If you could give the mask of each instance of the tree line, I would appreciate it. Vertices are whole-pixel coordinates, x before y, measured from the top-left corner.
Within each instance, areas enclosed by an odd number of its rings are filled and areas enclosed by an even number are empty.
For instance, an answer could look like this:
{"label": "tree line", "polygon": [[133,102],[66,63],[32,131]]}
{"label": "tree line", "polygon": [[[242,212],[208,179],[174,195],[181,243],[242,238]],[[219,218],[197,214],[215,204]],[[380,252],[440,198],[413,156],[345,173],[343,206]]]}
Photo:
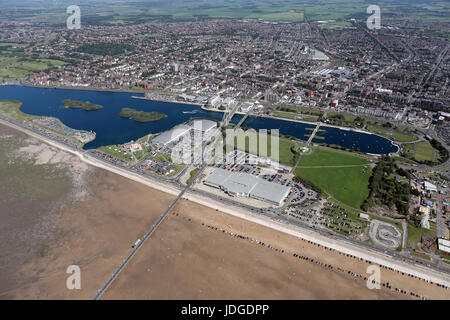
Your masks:
{"label": "tree line", "polygon": [[395,160],[387,156],[384,156],[373,170],[373,174],[369,180],[369,188],[370,192],[369,196],[361,206],[361,209],[366,211],[369,209],[378,205],[385,205],[391,208],[395,208],[399,214],[406,215],[408,214],[409,205],[408,204],[411,192],[411,188],[408,183],[400,182],[396,179],[397,175],[409,176],[408,172],[400,168],[396,165]]}

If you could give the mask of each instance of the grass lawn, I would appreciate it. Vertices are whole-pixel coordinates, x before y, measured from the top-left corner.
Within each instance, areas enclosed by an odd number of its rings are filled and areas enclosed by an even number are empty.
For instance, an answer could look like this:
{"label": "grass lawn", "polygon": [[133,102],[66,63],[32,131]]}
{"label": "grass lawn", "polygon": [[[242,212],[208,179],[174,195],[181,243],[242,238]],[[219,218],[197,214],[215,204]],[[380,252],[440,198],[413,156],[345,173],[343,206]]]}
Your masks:
{"label": "grass lawn", "polygon": [[409,159],[397,156],[392,158],[396,160],[396,161],[410,164],[416,164],[415,162]]}
{"label": "grass lawn", "polygon": [[359,208],[369,194],[369,179],[372,173],[372,169],[369,167],[355,167],[333,168],[301,168],[300,166],[295,169],[296,175],[314,184],[326,192],[339,201],[354,208]]}
{"label": "grass lawn", "polygon": [[317,121],[319,118],[319,116],[310,115],[302,114],[302,119],[300,120],[311,122],[317,122]]}
{"label": "grass lawn", "polygon": [[330,119],[334,119],[332,118],[338,115],[343,115],[344,119],[344,121],[351,122],[353,122],[356,118],[356,116],[350,115],[345,115],[340,113],[336,113],[330,112],[331,113],[327,113],[327,118]]}
{"label": "grass lawn", "polygon": [[416,138],[414,134],[407,128],[399,126],[393,131],[392,136],[396,141],[401,142],[411,142],[415,140],[416,140]]}
{"label": "grass lawn", "polygon": [[296,114],[287,112],[282,112],[278,111],[276,112],[272,112],[272,115],[276,117],[284,118],[289,119],[296,119]]}
{"label": "grass lawn", "polygon": [[157,136],[159,134],[149,134],[145,136],[141,138],[140,138],[136,141],[137,143],[150,142],[153,138]]}
{"label": "grass lawn", "polygon": [[[309,154],[302,155],[300,162],[295,171],[298,176],[314,184],[332,196],[337,200],[351,207],[358,209],[360,206],[369,195],[368,182],[372,172],[371,168],[363,165],[371,163],[366,159],[344,151],[336,151],[323,147],[317,147]],[[347,165],[355,165],[358,167],[325,168],[333,166],[345,166]]]}
{"label": "grass lawn", "polygon": [[190,177],[187,179],[186,184],[189,184],[195,176],[199,170],[198,168],[194,169],[190,172]]}
{"label": "grass lawn", "polygon": [[41,117],[31,115],[24,113],[20,110],[20,108],[22,104],[20,101],[12,100],[0,100],[0,115],[2,115],[23,122],[28,121],[39,118]]}
{"label": "grass lawn", "polygon": [[[295,142],[285,137],[281,136],[279,138],[279,162],[286,165],[291,165],[291,166],[295,165],[294,155],[291,150],[291,147],[300,147]],[[271,137],[268,133],[267,138],[267,156],[272,158],[271,145]],[[243,139],[243,133],[237,133],[237,137],[235,137],[234,142],[235,146],[238,144],[237,141],[238,138]],[[246,137],[245,142],[245,151],[249,153],[249,139],[250,138]],[[257,150],[258,154],[260,153],[259,146],[259,134],[257,134],[257,144],[258,142]],[[238,149],[244,150],[244,147],[237,145]],[[259,156],[264,156],[263,154]]]}
{"label": "grass lawn", "polygon": [[404,152],[408,158],[410,158],[419,161],[427,161],[425,160],[434,161],[438,161],[439,157],[439,152],[435,149],[432,146],[428,141],[421,141],[416,143],[410,144],[405,144],[404,147]]}
{"label": "grass lawn", "polygon": [[395,128],[396,129],[391,128],[387,128],[383,127],[377,123],[370,122],[368,123],[372,123],[367,126],[367,130],[387,137],[395,140],[399,142],[411,142],[417,139],[413,132],[411,132],[408,128],[400,126]]}
{"label": "grass lawn", "polygon": [[299,166],[303,167],[322,166],[331,166],[354,165],[359,165],[368,164],[371,162],[364,158],[356,156],[352,154],[347,152],[343,152],[335,151],[327,149],[320,147],[316,147],[310,155],[303,155],[300,161]]}
{"label": "grass lawn", "polygon": [[44,71],[55,67],[63,65],[67,63],[57,60],[48,59],[40,58],[21,58],[5,56],[0,56],[0,77],[3,77],[13,79],[20,79],[25,77],[33,73]]}
{"label": "grass lawn", "polygon": [[116,146],[103,146],[96,149],[104,153],[116,158],[124,161],[127,162],[131,161],[133,159],[131,155],[129,154],[125,154],[119,150],[118,149]]}
{"label": "grass lawn", "polygon": [[368,125],[366,129],[372,132],[387,136],[390,136],[389,132],[390,130],[389,128],[379,127],[381,126]]}

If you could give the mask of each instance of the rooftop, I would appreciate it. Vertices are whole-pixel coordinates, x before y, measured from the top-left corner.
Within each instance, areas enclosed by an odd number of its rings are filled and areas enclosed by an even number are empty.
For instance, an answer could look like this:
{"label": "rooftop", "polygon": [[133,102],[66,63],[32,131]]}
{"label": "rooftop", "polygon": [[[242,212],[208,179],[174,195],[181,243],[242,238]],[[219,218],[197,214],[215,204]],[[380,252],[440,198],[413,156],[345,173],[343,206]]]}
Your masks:
{"label": "rooftop", "polygon": [[219,168],[216,169],[204,180],[205,184],[217,187],[231,195],[246,196],[279,205],[282,202],[289,192],[291,188],[272,182],[270,182],[250,174],[239,172],[233,172]]}

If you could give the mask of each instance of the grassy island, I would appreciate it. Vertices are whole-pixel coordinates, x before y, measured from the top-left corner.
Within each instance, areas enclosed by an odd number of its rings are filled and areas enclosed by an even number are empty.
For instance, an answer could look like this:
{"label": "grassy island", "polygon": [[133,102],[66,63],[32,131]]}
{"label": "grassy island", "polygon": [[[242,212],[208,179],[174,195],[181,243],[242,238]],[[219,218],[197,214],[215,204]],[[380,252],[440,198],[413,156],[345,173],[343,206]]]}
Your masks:
{"label": "grassy island", "polygon": [[122,108],[121,112],[120,113],[120,117],[132,119],[138,122],[146,122],[159,120],[164,118],[168,115],[157,112],[152,112],[138,111],[134,109],[130,108]]}
{"label": "grassy island", "polygon": [[65,108],[78,109],[82,109],[86,111],[93,111],[98,110],[103,108],[103,106],[91,103],[90,101],[86,102],[74,100],[67,99],[63,101],[63,104]]}

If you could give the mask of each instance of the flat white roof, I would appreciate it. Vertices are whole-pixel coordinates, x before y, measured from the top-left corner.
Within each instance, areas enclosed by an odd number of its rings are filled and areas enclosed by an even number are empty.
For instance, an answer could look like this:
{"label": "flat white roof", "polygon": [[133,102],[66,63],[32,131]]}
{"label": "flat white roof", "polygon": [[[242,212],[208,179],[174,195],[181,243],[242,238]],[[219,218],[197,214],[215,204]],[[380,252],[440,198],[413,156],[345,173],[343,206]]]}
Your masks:
{"label": "flat white roof", "polygon": [[450,253],[450,241],[448,240],[443,239],[439,238],[438,241],[438,249],[445,252]]}
{"label": "flat white roof", "polygon": [[280,204],[288,194],[291,188],[272,182],[267,181],[263,179],[247,173],[237,172],[232,172],[224,169],[216,168],[204,181],[206,184],[216,186],[231,194],[247,196],[257,199],[273,203]]}
{"label": "flat white roof", "polygon": [[152,140],[153,143],[156,143],[165,145],[177,139],[187,133],[190,129],[190,127],[186,125],[179,125],[168,131],[164,132]]}
{"label": "flat white roof", "polygon": [[433,184],[429,182],[425,181],[424,185],[427,190],[437,191],[437,187]]}
{"label": "flat white roof", "polygon": [[195,120],[193,124],[193,128],[196,130],[201,130],[199,131],[205,132],[213,128],[215,128],[217,127],[217,123],[215,121],[207,120]]}

